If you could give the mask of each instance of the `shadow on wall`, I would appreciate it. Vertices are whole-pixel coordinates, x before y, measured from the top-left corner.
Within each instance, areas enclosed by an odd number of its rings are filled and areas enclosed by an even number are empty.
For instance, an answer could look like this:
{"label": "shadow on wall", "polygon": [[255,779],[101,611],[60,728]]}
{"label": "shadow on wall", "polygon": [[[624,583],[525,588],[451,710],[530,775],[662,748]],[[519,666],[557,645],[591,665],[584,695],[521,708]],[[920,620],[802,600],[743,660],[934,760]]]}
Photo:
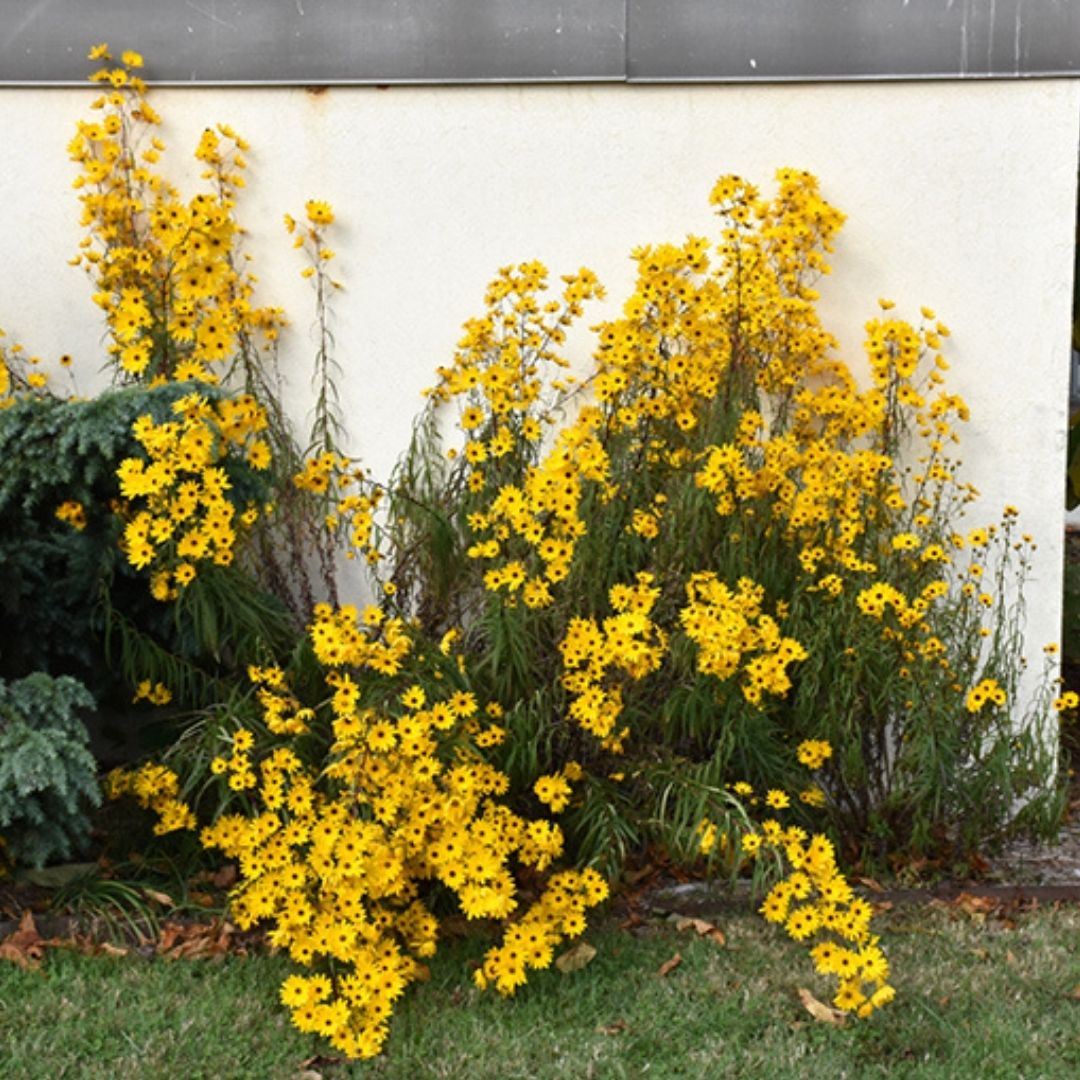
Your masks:
{"label": "shadow on wall", "polygon": [[1069,390],[1069,433],[1067,454],[1066,501],[1066,526],[1080,530],[1080,176],[1078,178],[1077,210],[1074,249],[1073,299],[1072,316],[1072,343]]}

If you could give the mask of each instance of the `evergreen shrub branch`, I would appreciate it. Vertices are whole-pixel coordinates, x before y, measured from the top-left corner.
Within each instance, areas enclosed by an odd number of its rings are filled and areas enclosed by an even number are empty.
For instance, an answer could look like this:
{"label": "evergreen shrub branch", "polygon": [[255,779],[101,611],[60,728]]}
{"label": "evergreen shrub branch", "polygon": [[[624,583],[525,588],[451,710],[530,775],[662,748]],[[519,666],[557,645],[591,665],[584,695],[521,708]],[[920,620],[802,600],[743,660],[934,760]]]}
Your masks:
{"label": "evergreen shrub branch", "polygon": [[0,853],[17,864],[40,868],[51,860],[70,858],[82,851],[91,831],[87,810],[100,804],[101,795],[96,776],[96,762],[88,747],[89,735],[79,713],[94,708],[94,700],[86,688],[71,677],[52,678],[40,673],[12,682],[0,680],[0,836],[4,840]]}

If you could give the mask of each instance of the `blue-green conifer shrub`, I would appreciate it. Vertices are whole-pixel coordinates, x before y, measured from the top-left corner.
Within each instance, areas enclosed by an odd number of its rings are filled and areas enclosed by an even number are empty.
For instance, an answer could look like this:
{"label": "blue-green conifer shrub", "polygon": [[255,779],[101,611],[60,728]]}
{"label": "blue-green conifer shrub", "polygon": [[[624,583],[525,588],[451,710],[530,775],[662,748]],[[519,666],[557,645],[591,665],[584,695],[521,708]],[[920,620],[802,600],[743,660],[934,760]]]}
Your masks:
{"label": "blue-green conifer shrub", "polygon": [[89,737],[79,710],[93,709],[95,702],[84,684],[69,676],[54,678],[42,673],[35,673],[15,682],[0,681],[0,836],[4,841],[4,853],[11,862],[40,868],[48,862],[70,858],[84,847],[91,831],[87,811],[101,802],[95,759],[88,748]]}

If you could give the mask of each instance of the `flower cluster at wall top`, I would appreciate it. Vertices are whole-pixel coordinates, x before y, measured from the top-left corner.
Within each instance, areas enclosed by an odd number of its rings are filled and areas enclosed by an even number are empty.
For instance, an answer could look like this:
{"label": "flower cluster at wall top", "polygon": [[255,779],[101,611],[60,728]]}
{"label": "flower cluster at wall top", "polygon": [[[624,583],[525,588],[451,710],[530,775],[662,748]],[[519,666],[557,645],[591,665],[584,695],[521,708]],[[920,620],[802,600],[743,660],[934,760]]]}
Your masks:
{"label": "flower cluster at wall top", "polygon": [[[191,715],[165,758],[113,773],[106,788],[155,812],[162,841],[187,829],[238,866],[231,911],[302,967],[280,989],[296,1024],[353,1058],[380,1052],[394,1004],[433,958],[444,912],[499,923],[502,935],[475,970],[474,984],[511,994],[576,936],[632,863],[655,851],[695,873],[747,874],[763,887],[762,914],[809,948],[817,975],[835,980],[835,1006],[867,1018],[895,995],[870,908],[842,868],[969,854],[1015,827],[1045,827],[1055,814],[1053,713],[1076,707],[1069,694],[1054,698],[1050,666],[1031,700],[1022,700],[1023,586],[1033,547],[1010,506],[994,525],[963,525],[977,492],[960,477],[954,448],[969,410],[946,386],[948,329],[929,308],[909,323],[885,300],[865,329],[870,385],[861,386],[817,315],[818,286],[844,220],[809,172],[781,168],[771,197],[740,177],[721,177],[710,194],[719,234],[635,248],[636,286],[617,317],[599,323],[591,369],[572,375],[566,335],[604,288],[584,267],[552,289],[547,268],[534,260],[499,269],[449,361],[438,369],[394,474],[378,483],[343,449],[335,339],[330,330],[333,207],[315,198],[284,222],[312,286],[316,315],[313,425],[303,437],[287,421],[274,366],[285,315],[258,304],[237,218],[248,144],[226,125],[205,129],[196,151],[206,189],[186,200],[162,175],[162,121],[147,100],[140,56],[94,48],[99,95],[70,145],[86,234],[77,256],[104,316],[117,394],[146,392],[147,405],[109,446],[122,446],[91,496],[57,490],[37,527],[57,544],[103,543],[155,606],[150,614],[117,612],[108,631],[129,644],[124,671],[138,700]],[[0,351],[0,395],[13,409],[54,407],[37,366],[12,347]],[[369,575],[368,601],[341,602],[334,570],[340,556],[357,557]]]}

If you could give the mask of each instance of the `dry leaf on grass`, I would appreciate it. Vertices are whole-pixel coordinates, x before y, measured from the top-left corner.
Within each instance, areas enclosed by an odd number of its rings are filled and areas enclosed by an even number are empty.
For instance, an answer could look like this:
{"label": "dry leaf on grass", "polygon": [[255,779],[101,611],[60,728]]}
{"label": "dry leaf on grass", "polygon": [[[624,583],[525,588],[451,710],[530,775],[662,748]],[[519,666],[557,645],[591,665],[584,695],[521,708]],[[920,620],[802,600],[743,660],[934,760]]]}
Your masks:
{"label": "dry leaf on grass", "polygon": [[678,920],[676,924],[676,929],[681,932],[690,929],[694,930],[699,936],[704,937],[721,946],[726,944],[726,938],[722,931],[715,925],[703,919],[690,917],[685,917]]}
{"label": "dry leaf on grass", "polygon": [[229,922],[216,920],[207,924],[200,923],[182,924],[171,922],[166,923],[157,946],[157,953],[169,959],[190,959],[209,956],[219,956],[229,952],[233,944],[231,939],[235,929]]}
{"label": "dry leaf on grass", "polygon": [[569,974],[580,970],[589,964],[596,955],[596,949],[586,941],[581,941],[555,959],[555,965],[562,974]]}
{"label": "dry leaf on grass", "polygon": [[612,1035],[621,1034],[629,1029],[629,1026],[624,1019],[620,1018],[611,1023],[598,1026],[596,1030],[599,1034]]}
{"label": "dry leaf on grass", "polygon": [[972,915],[983,915],[991,913],[1001,906],[1001,902],[993,897],[985,896],[976,896],[966,892],[961,892],[953,902],[954,906]]}
{"label": "dry leaf on grass", "polygon": [[885,891],[884,886],[874,878],[865,876],[860,876],[853,879],[857,883],[861,884],[868,889],[874,892],[881,893]]}
{"label": "dry leaf on grass", "polygon": [[27,910],[22,915],[18,928],[0,943],[0,960],[10,960],[26,970],[39,970],[44,952],[45,943],[39,934],[31,912]]}
{"label": "dry leaf on grass", "polygon": [[297,1075],[296,1080],[322,1080],[324,1073],[319,1070],[326,1069],[335,1070],[335,1076],[337,1068],[343,1064],[343,1059],[336,1057],[330,1057],[322,1055],[316,1055],[306,1059],[300,1063],[301,1072]]}
{"label": "dry leaf on grass", "polygon": [[808,989],[799,988],[798,993],[803,1006],[815,1020],[841,1027],[846,1021],[846,1014],[842,1011],[834,1008],[817,999]]}
{"label": "dry leaf on grass", "polygon": [[105,955],[115,957],[123,957],[128,955],[129,951],[127,948],[118,946],[106,941],[95,944],[89,944],[87,954],[92,955]]}
{"label": "dry leaf on grass", "polygon": [[681,953],[676,952],[673,956],[663,963],[659,968],[657,972],[658,976],[665,977],[677,968],[682,962]]}

